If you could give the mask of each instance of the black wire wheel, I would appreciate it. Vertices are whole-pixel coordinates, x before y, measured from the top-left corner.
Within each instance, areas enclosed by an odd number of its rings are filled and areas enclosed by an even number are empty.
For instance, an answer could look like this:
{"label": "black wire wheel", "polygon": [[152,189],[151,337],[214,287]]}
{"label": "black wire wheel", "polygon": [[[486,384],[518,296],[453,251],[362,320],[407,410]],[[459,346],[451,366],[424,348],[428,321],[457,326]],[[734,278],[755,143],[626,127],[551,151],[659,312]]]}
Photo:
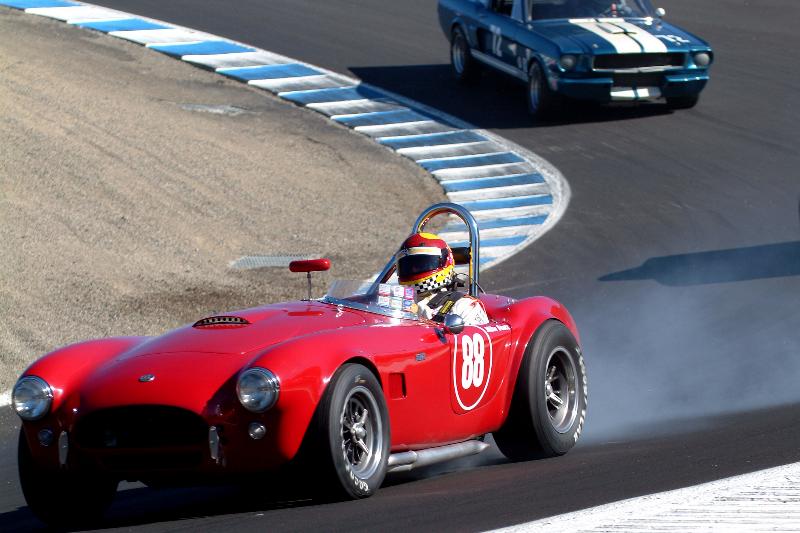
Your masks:
{"label": "black wire wheel", "polygon": [[541,65],[538,61],[532,61],[528,70],[528,80],[526,88],[527,103],[530,116],[535,119],[542,119],[551,118],[561,106],[562,98],[549,87],[549,83]]}
{"label": "black wire wheel", "polygon": [[317,497],[326,500],[357,499],[371,496],[380,486],[386,474],[390,440],[388,412],[380,383],[373,373],[363,365],[350,363],[342,366],[333,376],[318,407],[302,452],[306,463],[312,468],[308,473],[309,478],[321,481],[313,487]]}
{"label": "black wire wheel", "polygon": [[472,56],[468,41],[462,30],[458,26],[452,31],[450,56],[453,74],[457,81],[464,83],[468,83],[474,81],[478,73],[478,66],[475,60]]}
{"label": "black wire wheel", "polygon": [[516,383],[510,413],[503,427],[493,435],[500,450],[510,459],[519,461],[563,455],[573,447],[580,436],[585,420],[588,395],[588,384],[585,366],[580,347],[568,328],[553,319],[544,323],[533,336],[527,345]]}

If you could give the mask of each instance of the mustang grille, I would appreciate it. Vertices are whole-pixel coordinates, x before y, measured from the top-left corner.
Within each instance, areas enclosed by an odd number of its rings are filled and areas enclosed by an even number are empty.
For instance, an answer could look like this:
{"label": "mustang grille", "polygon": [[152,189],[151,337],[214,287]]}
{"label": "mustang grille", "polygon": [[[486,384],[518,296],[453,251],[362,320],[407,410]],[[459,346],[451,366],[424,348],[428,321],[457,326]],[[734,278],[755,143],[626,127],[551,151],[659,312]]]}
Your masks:
{"label": "mustang grille", "polygon": [[662,74],[658,73],[644,73],[640,74],[613,74],[613,85],[616,87],[661,87],[664,82],[664,78]]}
{"label": "mustang grille", "polygon": [[130,406],[102,410],[88,414],[77,423],[75,433],[76,442],[83,448],[115,449],[120,448],[151,448],[189,446],[202,446],[207,442],[208,427],[201,417],[191,412],[179,408],[164,406]]}
{"label": "mustang grille", "polygon": [[642,53],[640,54],[620,54],[598,55],[594,57],[594,70],[600,70],[627,69],[653,67],[682,67],[685,63],[685,53]]}

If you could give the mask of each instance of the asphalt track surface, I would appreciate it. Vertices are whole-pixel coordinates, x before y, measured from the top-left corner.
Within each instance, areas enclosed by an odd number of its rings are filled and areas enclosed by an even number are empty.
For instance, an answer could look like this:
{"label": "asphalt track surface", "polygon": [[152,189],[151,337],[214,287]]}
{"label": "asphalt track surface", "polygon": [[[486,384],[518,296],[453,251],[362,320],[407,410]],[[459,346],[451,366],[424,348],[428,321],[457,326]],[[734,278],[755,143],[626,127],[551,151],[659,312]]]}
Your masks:
{"label": "asphalt track surface", "polygon": [[[522,89],[496,76],[485,76],[475,87],[461,88],[449,78],[447,44],[436,22],[435,2],[428,0],[239,1],[234,4],[207,1],[101,0],[96,3],[207,31],[359,77],[496,132],[544,156],[561,170],[571,185],[573,198],[562,221],[539,241],[482,277],[486,290],[520,297],[543,293],[560,299],[572,310],[581,329],[590,378],[590,409],[583,441],[564,458],[512,465],[489,453],[469,469],[462,462],[397,478],[368,501],[321,505],[310,502],[285,502],[279,497],[245,498],[233,489],[123,490],[111,511],[109,525],[160,531],[275,528],[289,530],[475,530],[514,524],[639,495],[677,488],[800,460],[800,311],[800,243],[798,153],[800,35],[794,31],[800,8],[794,0],[663,1],[669,19],[710,41],[717,54],[711,82],[696,109],[672,113],[657,105],[626,108],[575,107],[557,122],[533,125],[525,115]],[[0,479],[9,480],[0,490],[2,509],[16,509],[0,515],[0,530],[27,529],[35,524],[15,484],[15,435],[10,418],[4,417],[1,436]]]}

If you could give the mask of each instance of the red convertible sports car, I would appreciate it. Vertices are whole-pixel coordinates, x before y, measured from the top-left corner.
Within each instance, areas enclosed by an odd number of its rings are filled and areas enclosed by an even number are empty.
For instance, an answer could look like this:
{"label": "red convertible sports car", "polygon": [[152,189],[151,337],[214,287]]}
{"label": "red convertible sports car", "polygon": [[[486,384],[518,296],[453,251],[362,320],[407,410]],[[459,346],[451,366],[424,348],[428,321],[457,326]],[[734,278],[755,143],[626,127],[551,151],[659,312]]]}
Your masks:
{"label": "red convertible sports car", "polygon": [[[224,479],[283,468],[301,468],[317,494],[340,499],[368,497],[379,488],[387,472],[401,471],[480,452],[488,447],[482,437],[491,432],[501,451],[513,461],[565,454],[576,442],[586,417],[587,380],[575,323],[563,305],[544,296],[520,300],[480,293],[478,225],[469,212],[456,204],[437,204],[422,212],[412,230],[420,232],[434,215],[455,215],[467,225],[471,246],[452,250],[457,264],[470,266],[462,284],[485,305],[489,323],[467,327],[458,315],[446,315],[441,322],[425,320],[412,313],[414,292],[392,282],[396,264],[392,258],[374,282],[335,282],[326,297],[271,305],[205,318],[158,337],[122,337],[88,341],[60,349],[37,360],[26,370],[13,389],[13,406],[23,421],[19,442],[19,475],[30,510],[49,524],[63,524],[100,517],[111,502],[119,480],[140,480],[148,484]],[[308,273],[329,268],[327,259],[293,262],[291,270]]]}

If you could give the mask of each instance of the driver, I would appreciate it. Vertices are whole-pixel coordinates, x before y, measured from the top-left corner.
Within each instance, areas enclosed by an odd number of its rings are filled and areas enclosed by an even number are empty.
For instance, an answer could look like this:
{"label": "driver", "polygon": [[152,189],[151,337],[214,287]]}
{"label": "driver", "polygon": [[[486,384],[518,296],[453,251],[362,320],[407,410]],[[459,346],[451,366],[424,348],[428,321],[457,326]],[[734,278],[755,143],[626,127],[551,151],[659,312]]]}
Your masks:
{"label": "driver", "polygon": [[465,325],[476,325],[488,323],[488,318],[482,302],[475,297],[456,291],[455,268],[455,261],[451,250],[444,240],[432,233],[414,233],[405,240],[397,254],[397,268],[398,280],[401,285],[413,285],[416,291],[418,311],[420,317],[435,321],[442,322],[448,313],[458,314],[464,321]]}

